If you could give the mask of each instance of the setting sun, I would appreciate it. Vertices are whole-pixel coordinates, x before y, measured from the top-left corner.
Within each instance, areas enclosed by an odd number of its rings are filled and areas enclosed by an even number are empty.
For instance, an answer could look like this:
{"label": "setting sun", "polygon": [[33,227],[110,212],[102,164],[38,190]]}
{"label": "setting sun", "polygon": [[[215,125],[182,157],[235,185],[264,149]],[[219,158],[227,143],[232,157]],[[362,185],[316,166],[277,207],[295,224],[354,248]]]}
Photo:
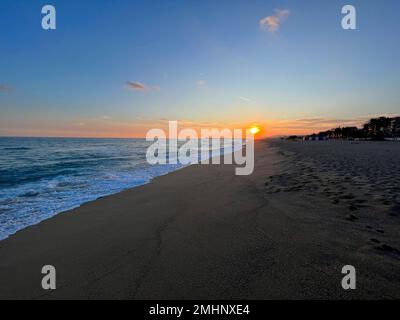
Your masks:
{"label": "setting sun", "polygon": [[252,133],[254,135],[255,135],[260,132],[260,128],[255,126],[253,128],[252,126],[249,130],[251,134]]}

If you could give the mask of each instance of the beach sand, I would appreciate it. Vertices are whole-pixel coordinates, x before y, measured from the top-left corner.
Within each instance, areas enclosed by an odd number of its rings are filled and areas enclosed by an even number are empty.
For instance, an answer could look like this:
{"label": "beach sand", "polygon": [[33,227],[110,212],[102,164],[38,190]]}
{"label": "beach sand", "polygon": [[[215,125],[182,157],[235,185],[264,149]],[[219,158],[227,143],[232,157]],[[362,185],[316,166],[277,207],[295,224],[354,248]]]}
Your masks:
{"label": "beach sand", "polygon": [[[366,299],[400,298],[400,204],[399,191],[400,144],[387,142],[313,142],[261,141],[256,143],[256,162],[254,174],[250,176],[234,176],[234,165],[194,165],[155,179],[149,184],[91,202],[21,231],[0,243],[0,298],[7,299]],[[41,270],[43,265],[54,265],[57,271],[57,290],[45,292],[41,287]],[[345,291],[341,285],[343,265],[353,265],[357,272],[357,289]]]}

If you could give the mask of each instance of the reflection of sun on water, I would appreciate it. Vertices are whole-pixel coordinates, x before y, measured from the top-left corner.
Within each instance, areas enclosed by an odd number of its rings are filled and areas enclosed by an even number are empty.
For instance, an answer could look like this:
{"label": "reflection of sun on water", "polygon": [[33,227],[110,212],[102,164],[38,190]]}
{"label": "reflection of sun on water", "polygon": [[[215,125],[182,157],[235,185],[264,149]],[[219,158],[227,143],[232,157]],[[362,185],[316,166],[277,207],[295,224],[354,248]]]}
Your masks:
{"label": "reflection of sun on water", "polygon": [[260,128],[255,126],[253,128],[252,126],[249,130],[251,134],[255,135],[260,132]]}

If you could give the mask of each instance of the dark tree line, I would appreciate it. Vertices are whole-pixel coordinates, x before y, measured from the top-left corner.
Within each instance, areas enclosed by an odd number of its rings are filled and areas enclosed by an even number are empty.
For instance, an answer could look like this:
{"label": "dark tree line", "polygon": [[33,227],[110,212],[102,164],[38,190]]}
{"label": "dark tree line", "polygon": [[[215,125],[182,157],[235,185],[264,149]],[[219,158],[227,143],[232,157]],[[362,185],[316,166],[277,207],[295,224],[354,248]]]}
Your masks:
{"label": "dark tree line", "polygon": [[325,131],[305,137],[306,140],[319,140],[336,139],[351,140],[355,139],[376,140],[383,140],[387,138],[391,138],[396,139],[400,138],[400,117],[396,117],[392,118],[388,117],[380,117],[378,118],[374,118],[365,123],[362,128],[352,127],[340,127]]}

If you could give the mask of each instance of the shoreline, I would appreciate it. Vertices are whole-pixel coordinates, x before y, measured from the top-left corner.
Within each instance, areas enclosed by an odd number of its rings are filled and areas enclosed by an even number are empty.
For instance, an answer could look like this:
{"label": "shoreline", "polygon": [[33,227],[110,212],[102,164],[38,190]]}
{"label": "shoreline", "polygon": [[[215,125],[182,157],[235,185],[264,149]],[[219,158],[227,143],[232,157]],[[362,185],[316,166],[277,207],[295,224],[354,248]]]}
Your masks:
{"label": "shoreline", "polygon": [[58,215],[67,213],[78,209],[87,204],[98,201],[99,200],[130,190],[152,183],[153,180],[158,178],[159,177],[165,176],[177,171],[184,169],[192,165],[184,165],[181,167],[177,168],[173,170],[151,178],[146,182],[130,187],[125,188],[119,191],[95,198],[95,199],[84,202],[74,207],[68,208],[70,209],[63,210],[53,215],[43,219],[35,223],[26,226],[9,235],[4,238],[0,238],[0,243],[5,240],[9,239],[11,237],[15,236],[19,233],[24,231],[24,230],[33,226],[35,226],[47,220],[57,217]]}
{"label": "shoreline", "polygon": [[[112,195],[150,183],[156,178],[185,168],[193,164],[172,164],[168,163],[165,165],[149,165],[133,172],[128,180],[123,177],[120,181],[116,180],[112,180],[106,181],[107,184],[105,189],[96,189],[96,184],[91,182],[85,186],[84,196],[81,198],[78,188],[67,190],[60,190],[65,193],[70,192],[72,194],[64,196],[61,200],[53,201],[53,199],[60,199],[57,194],[53,194],[52,198],[47,196],[47,198],[41,199],[42,194],[45,196],[51,192],[43,188],[38,190],[31,186],[27,189],[19,190],[20,186],[15,187],[16,191],[0,202],[9,202],[13,203],[5,207],[11,209],[2,217],[10,217],[0,221],[0,242],[31,226],[38,224],[62,213],[76,209],[87,203]],[[47,184],[54,184],[53,191],[58,187],[59,182],[48,181]],[[64,184],[64,177],[61,173],[60,177],[61,184]],[[7,222],[11,222],[11,228],[5,228]],[[110,172],[104,171],[99,173],[107,176]],[[49,209],[41,204],[46,203],[53,209]],[[28,207],[34,209],[28,212],[28,216],[25,211]],[[85,183],[85,179],[81,179],[78,183]],[[20,197],[25,203],[21,206],[22,201],[18,201]],[[74,181],[68,181],[72,184],[77,183]],[[0,216],[3,212],[0,207]],[[32,192],[35,196],[31,198]],[[31,148],[22,147],[27,149],[30,150]],[[233,150],[232,154],[236,153]],[[30,199],[33,199],[32,204]],[[25,199],[24,197],[30,197]]]}
{"label": "shoreline", "polygon": [[[75,210],[87,204],[98,201],[98,200],[107,198],[126,191],[132,190],[151,183],[156,179],[184,169],[194,165],[200,165],[198,164],[186,164],[188,165],[183,165],[168,172],[155,176],[151,178],[146,182],[130,187],[125,188],[119,191],[102,196],[100,196],[92,200],[84,202],[76,206],[59,212],[55,214],[37,222],[24,227],[9,235],[4,238],[0,239],[0,243],[5,240],[16,235],[21,232],[30,227],[35,226],[45,221],[53,218],[61,214],[67,213]],[[221,158],[225,155],[222,153]],[[232,152],[233,155],[236,151]],[[86,137],[82,139],[87,139]],[[130,139],[129,137],[125,139]],[[116,138],[120,140],[120,138]],[[20,137],[15,137],[18,138]],[[57,138],[59,137],[54,137]],[[97,138],[92,138],[95,139]],[[109,138],[112,139],[114,138]]]}
{"label": "shoreline", "polygon": [[[234,165],[192,165],[156,178],[150,183],[86,203],[80,207],[57,215],[36,225],[31,226],[0,242],[0,299],[259,299],[384,299],[398,298],[399,262],[396,252],[384,252],[377,246],[368,244],[374,230],[366,230],[364,223],[376,228],[384,226],[385,234],[372,236],[384,244],[396,248],[398,241],[393,220],[383,225],[383,214],[378,217],[365,211],[357,221],[348,221],[345,216],[347,208],[332,204],[332,200],[319,188],[309,194],[308,187],[322,188],[325,182],[314,181],[313,175],[324,178],[317,164],[311,164],[309,155],[311,151],[299,152],[291,143],[256,141],[255,172],[249,176],[234,176]],[[341,268],[348,264],[357,266],[358,290],[344,291],[341,286]],[[42,277],[41,267],[53,264],[57,271],[57,290],[45,292],[40,285]],[[335,147],[340,153],[342,148],[338,143]],[[336,178],[330,173],[326,179]]]}

